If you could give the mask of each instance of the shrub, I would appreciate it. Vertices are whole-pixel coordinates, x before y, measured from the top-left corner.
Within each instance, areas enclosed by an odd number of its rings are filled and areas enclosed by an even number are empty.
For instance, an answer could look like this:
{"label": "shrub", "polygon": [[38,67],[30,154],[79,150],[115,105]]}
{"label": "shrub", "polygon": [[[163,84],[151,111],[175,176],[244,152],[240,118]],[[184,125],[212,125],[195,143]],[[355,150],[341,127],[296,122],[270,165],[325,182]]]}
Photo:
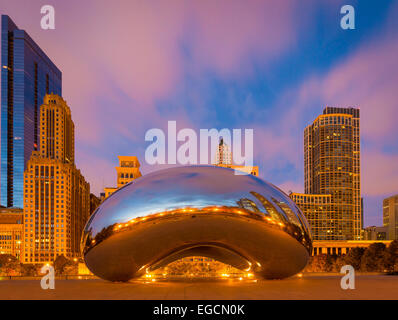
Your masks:
{"label": "shrub", "polygon": [[384,271],[386,267],[386,260],[387,256],[386,247],[383,243],[373,243],[366,249],[361,259],[361,271],[367,272],[371,272]]}

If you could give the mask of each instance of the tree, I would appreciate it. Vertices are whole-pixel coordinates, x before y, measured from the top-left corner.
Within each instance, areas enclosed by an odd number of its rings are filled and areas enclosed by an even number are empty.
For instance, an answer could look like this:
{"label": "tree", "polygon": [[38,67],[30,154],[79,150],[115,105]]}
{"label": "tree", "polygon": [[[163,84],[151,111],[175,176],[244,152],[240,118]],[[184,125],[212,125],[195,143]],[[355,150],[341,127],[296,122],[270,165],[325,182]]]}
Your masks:
{"label": "tree", "polygon": [[385,244],[381,243],[373,243],[366,249],[361,259],[361,271],[370,272],[384,271],[386,267],[386,248]]}
{"label": "tree", "polygon": [[39,273],[38,266],[33,264],[22,264],[21,267],[21,274],[24,276],[37,276]]}
{"label": "tree", "polygon": [[17,258],[12,255],[6,254],[1,254],[0,257],[0,275],[11,276],[20,275],[21,273],[21,265]]}
{"label": "tree", "polygon": [[65,275],[77,275],[78,273],[78,264],[74,262],[69,260],[69,262],[64,266],[63,273]]}
{"label": "tree", "polygon": [[78,264],[75,262],[66,258],[64,255],[59,255],[54,261],[54,266],[55,274],[58,275],[72,275],[77,274],[77,270]]}
{"label": "tree", "polygon": [[213,276],[217,276],[224,273],[241,273],[241,271],[231,266],[215,260],[206,260],[206,258],[202,257],[204,260],[201,259],[197,260],[195,259],[200,257],[196,257],[191,261],[188,259],[180,259],[173,262],[162,268],[157,271],[159,273],[166,273],[169,275],[174,275],[195,276],[202,275]]}
{"label": "tree", "polygon": [[333,272],[337,272],[340,273],[341,268],[345,265],[347,264],[345,260],[345,256],[337,256],[333,264],[332,269]]}
{"label": "tree", "polygon": [[319,254],[321,255],[312,256],[308,265],[306,269],[307,272],[331,272],[333,268],[334,259],[335,258],[330,255],[324,254]]}
{"label": "tree", "polygon": [[344,257],[344,260],[345,264],[350,265],[357,271],[359,271],[361,267],[361,260],[363,255],[365,251],[365,248],[358,247],[354,247],[356,248],[352,248]]}
{"label": "tree", "polygon": [[387,270],[390,272],[398,272],[398,240],[393,240],[390,244],[386,250],[385,258],[385,262]]}

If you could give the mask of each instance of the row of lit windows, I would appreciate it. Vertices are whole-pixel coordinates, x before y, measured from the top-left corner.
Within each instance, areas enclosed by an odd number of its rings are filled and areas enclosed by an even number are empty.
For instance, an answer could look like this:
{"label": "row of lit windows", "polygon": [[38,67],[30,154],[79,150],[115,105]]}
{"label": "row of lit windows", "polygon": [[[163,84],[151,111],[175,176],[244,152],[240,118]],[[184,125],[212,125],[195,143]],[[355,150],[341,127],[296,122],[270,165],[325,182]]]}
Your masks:
{"label": "row of lit windows", "polygon": [[326,117],[320,117],[318,121],[314,124],[317,125],[352,125],[352,117],[350,116],[330,116]]}
{"label": "row of lit windows", "polygon": [[[37,176],[34,178],[39,179],[48,179],[46,180],[51,179],[51,180],[54,179],[59,179],[63,180],[64,178],[64,176],[57,176],[59,175],[55,176],[52,175],[48,176],[39,176],[41,177]],[[37,183],[39,181],[35,181],[31,180],[30,179],[30,183],[35,183],[33,182]],[[28,182],[29,184],[29,181],[27,180],[25,180],[26,185]],[[70,180],[66,178],[65,178],[65,180]],[[26,177],[27,179],[27,175],[25,175]],[[33,178],[32,174],[31,177],[32,178]]]}
{"label": "row of lit windows", "polygon": [[123,174],[125,173],[121,173],[120,176],[120,178],[134,178],[134,177],[133,173],[129,173],[131,174],[127,173]]}
{"label": "row of lit windows", "polygon": [[326,196],[324,197],[316,197],[297,195],[293,195],[292,199],[297,203],[330,203],[331,198]]}

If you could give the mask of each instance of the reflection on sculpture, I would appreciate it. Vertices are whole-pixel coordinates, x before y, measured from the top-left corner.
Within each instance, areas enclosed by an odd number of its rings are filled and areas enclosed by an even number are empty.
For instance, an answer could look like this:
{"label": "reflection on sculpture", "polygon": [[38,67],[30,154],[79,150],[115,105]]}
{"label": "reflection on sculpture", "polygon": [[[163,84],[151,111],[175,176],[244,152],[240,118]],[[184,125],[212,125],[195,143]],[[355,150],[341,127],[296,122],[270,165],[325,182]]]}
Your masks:
{"label": "reflection on sculpture", "polygon": [[302,213],[286,194],[271,184],[251,175],[235,175],[233,169],[211,166],[186,166],[157,171],[142,177],[118,190],[101,204],[87,223],[82,239],[82,253],[89,269],[97,276],[112,281],[125,281],[142,275],[183,257],[192,256],[202,256],[209,257],[265,278],[284,278],[295,274],[304,268],[312,249],[309,227]]}

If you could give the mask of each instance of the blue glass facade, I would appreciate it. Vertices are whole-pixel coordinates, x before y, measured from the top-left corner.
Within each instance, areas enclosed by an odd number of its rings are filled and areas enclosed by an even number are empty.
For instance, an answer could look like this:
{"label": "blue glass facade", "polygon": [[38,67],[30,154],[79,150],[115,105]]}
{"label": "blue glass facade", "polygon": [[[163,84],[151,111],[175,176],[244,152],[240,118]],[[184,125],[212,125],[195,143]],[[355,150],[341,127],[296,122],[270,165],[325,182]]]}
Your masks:
{"label": "blue glass facade", "polygon": [[23,208],[23,175],[25,166],[31,155],[32,151],[39,149],[39,134],[40,126],[39,122],[40,108],[46,93],[54,93],[62,96],[62,73],[24,30],[20,30],[7,15],[1,15],[1,133],[1,169],[0,182],[1,191],[0,195],[1,205],[9,207],[18,207]]}

